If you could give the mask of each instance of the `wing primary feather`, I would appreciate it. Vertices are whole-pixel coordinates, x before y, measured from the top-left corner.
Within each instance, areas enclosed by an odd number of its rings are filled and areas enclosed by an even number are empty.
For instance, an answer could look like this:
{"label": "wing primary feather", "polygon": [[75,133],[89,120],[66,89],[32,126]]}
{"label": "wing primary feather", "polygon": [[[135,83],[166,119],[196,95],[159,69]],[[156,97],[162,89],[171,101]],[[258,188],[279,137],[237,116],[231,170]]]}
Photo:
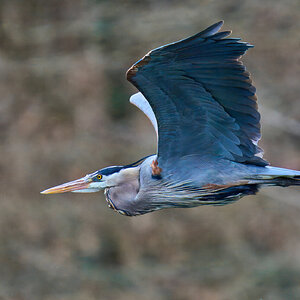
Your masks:
{"label": "wing primary feather", "polygon": [[216,33],[220,30],[224,23],[224,21],[222,20],[210,26],[206,29],[199,33],[199,36],[204,37],[208,37]]}
{"label": "wing primary feather", "polygon": [[[230,31],[218,32],[224,23],[221,21],[188,38],[156,48],[147,54],[127,71],[127,79],[138,88],[141,93],[132,96],[130,101],[144,112],[152,123],[158,136],[158,162],[168,165],[181,158],[191,155],[210,156],[211,159],[226,159],[241,163],[263,166],[269,164],[259,156],[262,150],[256,145],[260,137],[260,115],[257,109],[256,91],[252,83],[249,73],[239,59],[252,45],[242,41],[238,38],[227,38],[231,33]],[[165,166],[161,167],[166,170]]]}

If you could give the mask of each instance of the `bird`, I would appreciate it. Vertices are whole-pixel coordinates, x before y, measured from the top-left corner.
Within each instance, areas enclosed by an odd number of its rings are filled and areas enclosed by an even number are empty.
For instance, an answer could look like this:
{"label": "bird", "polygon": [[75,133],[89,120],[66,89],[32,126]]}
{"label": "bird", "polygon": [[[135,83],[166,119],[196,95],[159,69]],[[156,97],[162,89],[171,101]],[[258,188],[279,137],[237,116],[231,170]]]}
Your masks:
{"label": "bird", "polygon": [[200,32],[187,38],[153,49],[129,68],[125,77],[140,91],[130,97],[130,102],[136,106],[150,119],[157,136],[157,150],[155,154],[149,155],[133,163],[122,166],[113,166],[102,168],[79,179],[44,190],[41,194],[48,194],[70,192],[88,193],[103,190],[109,207],[123,215],[130,216],[140,215],[166,208],[186,208],[204,205],[224,205],[237,201],[243,196],[256,194],[260,188],[270,186],[283,186],[300,185],[300,171],[270,166],[263,156],[263,150],[257,145],[261,137],[260,115],[258,111],[256,92],[248,72],[240,59],[252,45],[237,38],[228,37],[232,31],[220,31],[224,21],[220,21]]}

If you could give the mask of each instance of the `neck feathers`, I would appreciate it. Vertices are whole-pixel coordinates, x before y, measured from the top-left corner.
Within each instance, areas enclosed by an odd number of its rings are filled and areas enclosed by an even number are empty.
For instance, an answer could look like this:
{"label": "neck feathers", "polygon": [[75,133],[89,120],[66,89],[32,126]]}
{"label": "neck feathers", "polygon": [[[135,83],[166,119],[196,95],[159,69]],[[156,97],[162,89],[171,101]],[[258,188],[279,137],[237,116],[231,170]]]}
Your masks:
{"label": "neck feathers", "polygon": [[118,172],[110,176],[107,181],[107,185],[108,187],[117,186],[125,183],[129,183],[135,181],[139,181],[139,174],[140,166],[138,166],[136,167],[126,168],[122,169]]}
{"label": "neck feathers", "polygon": [[139,171],[140,167],[127,168],[123,169],[119,172],[112,175],[111,176],[108,181],[108,185],[105,191],[106,199],[108,203],[109,207],[122,214],[129,215],[133,215],[134,207],[134,201],[139,191],[140,186],[139,179]]}

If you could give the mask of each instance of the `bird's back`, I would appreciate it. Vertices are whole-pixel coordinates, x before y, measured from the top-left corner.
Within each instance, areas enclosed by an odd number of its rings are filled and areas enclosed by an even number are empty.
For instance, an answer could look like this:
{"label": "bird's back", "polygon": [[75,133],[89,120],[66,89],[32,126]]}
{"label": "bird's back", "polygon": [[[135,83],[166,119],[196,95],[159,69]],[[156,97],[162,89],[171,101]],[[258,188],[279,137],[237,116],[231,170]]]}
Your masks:
{"label": "bird's back", "polygon": [[211,161],[195,156],[188,156],[173,164],[173,170],[170,165],[166,178],[162,169],[161,178],[156,178],[152,176],[151,163],[157,156],[151,156],[142,163],[140,169],[140,184],[139,191],[134,201],[134,211],[130,214],[141,214],[158,209],[176,207],[193,207],[201,205],[223,205],[234,202],[244,196],[257,193],[260,187],[267,185],[276,185],[281,186],[296,185],[300,185],[300,172],[292,170],[267,166],[265,167],[233,162],[223,159]]}

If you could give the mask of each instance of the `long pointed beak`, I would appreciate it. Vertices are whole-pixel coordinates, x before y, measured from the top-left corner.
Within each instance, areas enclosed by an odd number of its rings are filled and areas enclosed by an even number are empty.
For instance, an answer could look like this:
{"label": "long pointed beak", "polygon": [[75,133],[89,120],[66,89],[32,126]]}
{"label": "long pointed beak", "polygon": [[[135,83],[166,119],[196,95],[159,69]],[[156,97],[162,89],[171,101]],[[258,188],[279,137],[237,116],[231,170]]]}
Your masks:
{"label": "long pointed beak", "polygon": [[52,194],[56,193],[75,192],[93,192],[94,190],[89,188],[90,184],[93,181],[87,176],[86,176],[79,179],[69,182],[50,188],[45,190],[40,193],[43,194]]}

